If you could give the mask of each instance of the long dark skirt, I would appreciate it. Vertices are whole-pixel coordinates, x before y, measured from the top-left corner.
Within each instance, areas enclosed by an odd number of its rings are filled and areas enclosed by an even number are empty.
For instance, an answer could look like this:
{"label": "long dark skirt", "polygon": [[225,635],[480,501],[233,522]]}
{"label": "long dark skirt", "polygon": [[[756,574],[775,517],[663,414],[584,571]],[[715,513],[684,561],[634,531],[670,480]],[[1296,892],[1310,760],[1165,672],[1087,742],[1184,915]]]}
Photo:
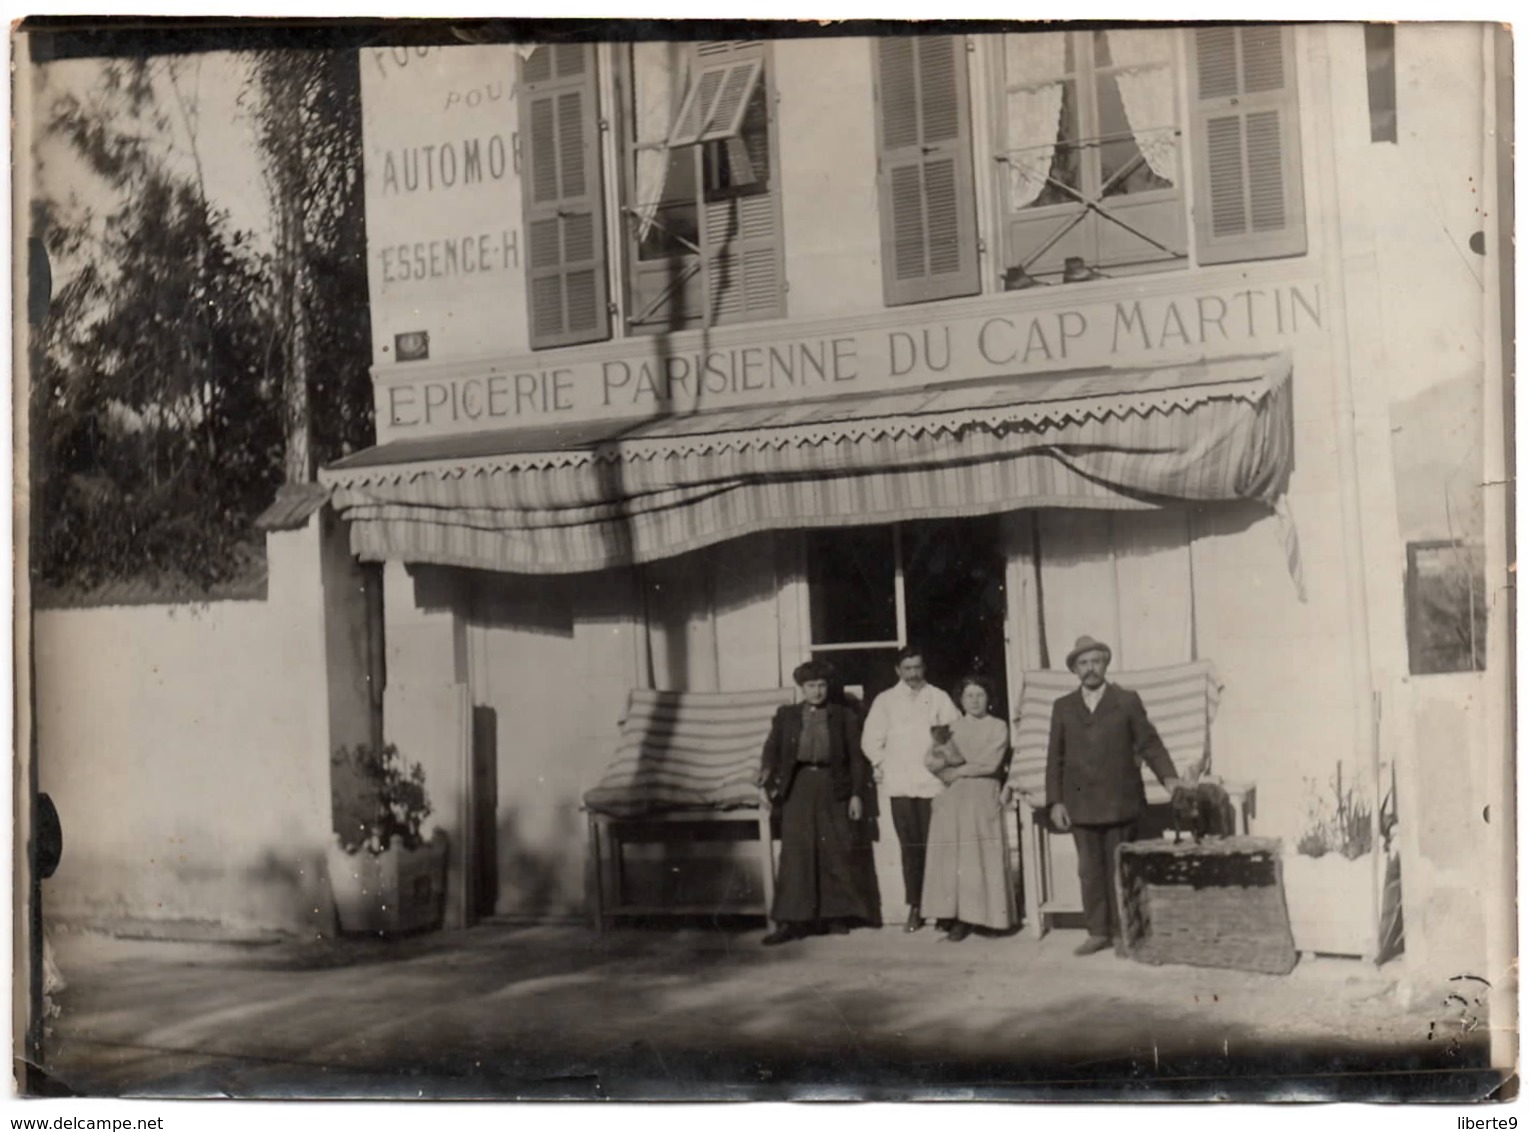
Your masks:
{"label": "long dark skirt", "polygon": [[879,924],[879,900],[863,821],[854,823],[848,816],[848,801],[834,799],[830,774],[804,767],[796,772],[790,793],[782,805],[780,859],[772,918],[777,922],[805,922],[841,918]]}

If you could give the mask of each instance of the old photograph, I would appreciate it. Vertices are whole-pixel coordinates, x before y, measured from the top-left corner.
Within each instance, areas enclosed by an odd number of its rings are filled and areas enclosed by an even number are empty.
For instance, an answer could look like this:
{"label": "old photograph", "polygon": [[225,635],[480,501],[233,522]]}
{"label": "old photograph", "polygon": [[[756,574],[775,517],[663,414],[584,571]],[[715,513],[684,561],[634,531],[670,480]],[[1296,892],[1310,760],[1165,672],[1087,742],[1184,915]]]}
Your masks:
{"label": "old photograph", "polygon": [[1518,1092],[1513,622],[1513,54],[1509,28],[1483,23],[37,20],[13,30],[16,612],[15,1088],[30,1097],[428,1098],[497,1100],[1502,1101]]}

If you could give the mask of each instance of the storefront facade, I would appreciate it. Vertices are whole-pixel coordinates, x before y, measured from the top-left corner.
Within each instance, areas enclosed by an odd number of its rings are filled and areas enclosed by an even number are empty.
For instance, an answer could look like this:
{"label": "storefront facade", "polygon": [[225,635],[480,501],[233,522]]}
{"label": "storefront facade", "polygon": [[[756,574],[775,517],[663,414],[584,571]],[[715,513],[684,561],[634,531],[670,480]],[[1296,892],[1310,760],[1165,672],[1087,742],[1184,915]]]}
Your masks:
{"label": "storefront facade", "polygon": [[[1257,786],[1255,832],[1294,841],[1335,774],[1408,824],[1432,782],[1411,745],[1399,523],[1388,414],[1439,365],[1482,373],[1483,299],[1438,275],[1414,302],[1480,331],[1404,357],[1385,225],[1427,207],[1426,188],[1377,205],[1363,194],[1396,174],[1374,156],[1364,29],[1339,25],[677,43],[369,48],[362,63],[378,447],[324,471],[359,558],[385,563],[388,737],[425,765],[439,821],[455,839],[453,917],[583,915],[590,883],[581,798],[609,763],[629,690],[745,691],[783,686],[801,659],[827,656],[866,697],[891,684],[895,648],[919,641],[939,684],[979,667],[998,678],[1014,706],[1024,671],[1054,667],[1081,633],[1111,641],[1118,671],[1212,659],[1223,687],[1211,738],[1215,773]],[[1489,155],[1434,116],[1408,143],[1485,171]],[[883,897],[896,917],[902,893],[889,828],[877,850]],[[1454,802],[1466,813],[1493,781],[1484,753]],[[1490,83],[1445,92],[1478,117]]]}

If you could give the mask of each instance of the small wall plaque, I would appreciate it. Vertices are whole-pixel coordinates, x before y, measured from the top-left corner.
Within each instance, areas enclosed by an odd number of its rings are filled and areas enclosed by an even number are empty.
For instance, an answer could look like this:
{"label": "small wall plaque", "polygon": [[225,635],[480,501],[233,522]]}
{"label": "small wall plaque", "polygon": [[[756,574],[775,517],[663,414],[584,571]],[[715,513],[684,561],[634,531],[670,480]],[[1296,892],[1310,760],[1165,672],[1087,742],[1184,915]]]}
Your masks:
{"label": "small wall plaque", "polygon": [[427,331],[404,332],[395,336],[395,356],[397,361],[404,362],[426,360],[429,356],[429,335]]}

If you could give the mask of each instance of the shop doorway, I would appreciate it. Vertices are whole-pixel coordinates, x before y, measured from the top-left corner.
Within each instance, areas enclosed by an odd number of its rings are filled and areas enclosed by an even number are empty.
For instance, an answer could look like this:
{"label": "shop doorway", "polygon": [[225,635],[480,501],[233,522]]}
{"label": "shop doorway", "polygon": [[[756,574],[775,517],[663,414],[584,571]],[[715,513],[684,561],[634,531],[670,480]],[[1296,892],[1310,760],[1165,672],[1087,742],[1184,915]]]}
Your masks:
{"label": "shop doorway", "polygon": [[895,654],[904,643],[914,642],[924,649],[928,680],[950,692],[966,673],[980,673],[993,680],[998,698],[991,710],[1006,719],[1004,562],[998,517],[977,517],[807,532],[809,618],[813,656],[834,662],[850,692],[867,702],[896,681]]}
{"label": "shop doorway", "polygon": [[928,679],[954,695],[955,684],[966,674],[982,674],[993,682],[998,698],[989,710],[1000,718],[1007,718],[1005,663],[1005,568],[996,516],[904,524],[901,534],[907,609],[907,640],[924,648]]}

